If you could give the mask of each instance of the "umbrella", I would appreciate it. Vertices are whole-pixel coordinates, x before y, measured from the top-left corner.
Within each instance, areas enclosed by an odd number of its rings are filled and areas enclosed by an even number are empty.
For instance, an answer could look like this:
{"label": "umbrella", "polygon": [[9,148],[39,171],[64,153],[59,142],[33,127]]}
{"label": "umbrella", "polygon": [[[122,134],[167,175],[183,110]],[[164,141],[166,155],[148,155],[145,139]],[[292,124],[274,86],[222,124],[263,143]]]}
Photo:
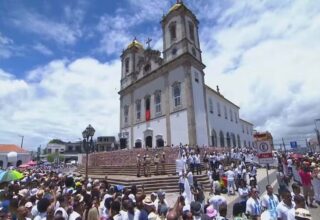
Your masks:
{"label": "umbrella", "polygon": [[31,162],[30,160],[27,164],[31,166],[37,165],[37,163],[31,160]]}
{"label": "umbrella", "polygon": [[18,180],[23,178],[24,176],[23,174],[15,170],[10,170],[0,173],[0,182],[8,182]]}
{"label": "umbrella", "polygon": [[23,164],[18,167],[20,168],[27,168],[31,166],[28,164]]}

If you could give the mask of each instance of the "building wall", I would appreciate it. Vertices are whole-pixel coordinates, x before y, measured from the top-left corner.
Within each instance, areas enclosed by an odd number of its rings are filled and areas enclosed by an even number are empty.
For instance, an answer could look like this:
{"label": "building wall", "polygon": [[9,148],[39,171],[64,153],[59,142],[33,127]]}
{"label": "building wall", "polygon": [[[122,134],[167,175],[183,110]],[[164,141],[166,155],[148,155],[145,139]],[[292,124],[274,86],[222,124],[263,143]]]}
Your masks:
{"label": "building wall", "polygon": [[153,147],[156,146],[156,137],[159,135],[161,135],[164,141],[167,142],[166,131],[166,120],[164,116],[150,120],[148,123],[143,123],[137,124],[134,126],[133,131],[134,139],[133,137],[134,143],[130,146],[134,147],[135,145],[135,143],[139,138],[142,142],[142,147],[144,147],[146,146],[145,139],[145,135],[144,133],[148,128],[151,132],[152,130],[152,145]]}
{"label": "building wall", "polygon": [[187,111],[183,110],[178,112],[177,112],[170,115],[171,133],[171,143],[176,146],[177,145],[181,144],[179,143],[185,144],[189,144],[188,129]]}
{"label": "building wall", "polygon": [[208,144],[208,137],[207,126],[206,111],[205,98],[204,89],[204,85],[202,73],[193,67],[191,67],[191,78],[193,94],[194,109],[195,117],[196,135],[197,135],[196,139],[196,143],[201,146],[203,145],[207,146]]}
{"label": "building wall", "polygon": [[[22,165],[23,164],[24,164],[30,161],[31,159],[31,155],[28,153],[17,153],[17,159],[11,162],[13,166],[16,166],[17,163],[20,159]],[[8,159],[7,154],[9,153],[0,153],[0,161],[2,161],[2,169],[6,169],[8,164]]]}

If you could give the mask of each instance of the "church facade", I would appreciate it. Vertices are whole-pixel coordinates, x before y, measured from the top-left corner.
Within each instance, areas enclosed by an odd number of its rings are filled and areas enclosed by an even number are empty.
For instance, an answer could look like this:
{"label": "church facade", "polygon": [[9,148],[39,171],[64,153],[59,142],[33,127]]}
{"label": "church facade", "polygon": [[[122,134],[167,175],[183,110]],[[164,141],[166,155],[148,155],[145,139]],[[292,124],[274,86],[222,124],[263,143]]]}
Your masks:
{"label": "church facade", "polygon": [[219,89],[215,90],[205,84],[204,70],[205,66],[202,62],[202,58],[198,30],[198,21],[195,15],[182,3],[176,3],[163,18],[161,22],[163,37],[163,58],[160,52],[149,47],[145,48],[135,38],[121,54],[122,65],[120,97],[120,131],[119,135],[121,148],[158,147],[185,144],[203,146],[234,147],[242,147],[251,146],[253,142],[253,125],[239,118],[239,107],[220,94]]}

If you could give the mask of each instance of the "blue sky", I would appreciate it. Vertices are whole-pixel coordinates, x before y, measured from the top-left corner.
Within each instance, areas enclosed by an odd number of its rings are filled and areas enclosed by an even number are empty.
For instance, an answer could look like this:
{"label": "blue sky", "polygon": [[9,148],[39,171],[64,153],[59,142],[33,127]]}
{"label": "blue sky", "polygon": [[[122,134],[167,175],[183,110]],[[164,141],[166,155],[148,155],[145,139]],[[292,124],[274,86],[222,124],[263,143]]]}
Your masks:
{"label": "blue sky", "polygon": [[[0,1],[0,143],[20,144],[20,135],[25,135],[25,146],[30,149],[45,145],[52,138],[74,141],[81,137],[81,132],[90,122],[97,129],[97,135],[117,135],[119,128],[119,97],[117,93],[120,83],[120,54],[135,36],[143,43],[149,37],[153,39],[151,46],[162,51],[162,37],[160,20],[175,1],[126,0],[112,1],[93,0],[87,1],[11,0],[13,1]],[[320,118],[320,92],[319,88],[320,76],[320,64],[319,60],[320,48],[320,1],[279,0],[253,0],[231,1],[184,0],[185,4],[191,9],[200,21],[199,33],[206,76],[206,83],[213,88],[218,85],[224,95],[241,107],[241,117],[254,123],[257,129],[272,131],[276,140],[286,136],[290,140],[296,136],[311,137],[314,133],[314,119]]]}

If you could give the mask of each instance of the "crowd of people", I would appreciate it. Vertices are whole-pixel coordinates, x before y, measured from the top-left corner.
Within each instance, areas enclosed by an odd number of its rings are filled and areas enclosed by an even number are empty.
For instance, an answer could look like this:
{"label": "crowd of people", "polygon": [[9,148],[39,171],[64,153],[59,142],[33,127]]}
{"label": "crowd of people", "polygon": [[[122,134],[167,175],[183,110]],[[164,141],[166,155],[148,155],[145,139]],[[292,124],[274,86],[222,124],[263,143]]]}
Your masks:
{"label": "crowd of people", "polygon": [[[239,220],[250,219],[273,220],[287,220],[296,219],[301,220],[312,219],[310,209],[317,208],[316,203],[320,203],[320,155],[316,154],[297,157],[293,154],[278,155],[278,169],[276,175],[279,188],[274,191],[273,185],[259,186],[258,182],[256,165],[247,163],[245,158],[250,158],[254,152],[240,150],[223,153],[212,152],[208,153],[197,148],[193,149],[182,147],[180,153],[180,158],[182,165],[178,180],[180,192],[173,205],[166,200],[166,192],[160,189],[150,194],[145,193],[144,186],[140,187],[133,185],[129,187],[118,185],[112,185],[108,182],[108,178],[91,180],[75,174],[64,174],[62,167],[51,168],[50,166],[28,169],[23,172],[25,177],[21,180],[17,181],[1,183],[0,202],[0,219],[37,220],[47,219],[64,220],[130,220],[187,219],[204,219],[223,220],[230,219]],[[211,185],[209,190],[196,181],[197,175],[203,172],[207,172]],[[228,202],[228,197],[237,195],[237,199],[233,203]],[[146,157],[137,162],[139,176],[142,163]],[[232,215],[228,216],[228,209],[232,210]],[[159,167],[155,170],[161,174]],[[159,156],[158,164],[162,164]],[[267,191],[263,195],[262,191]]]}

